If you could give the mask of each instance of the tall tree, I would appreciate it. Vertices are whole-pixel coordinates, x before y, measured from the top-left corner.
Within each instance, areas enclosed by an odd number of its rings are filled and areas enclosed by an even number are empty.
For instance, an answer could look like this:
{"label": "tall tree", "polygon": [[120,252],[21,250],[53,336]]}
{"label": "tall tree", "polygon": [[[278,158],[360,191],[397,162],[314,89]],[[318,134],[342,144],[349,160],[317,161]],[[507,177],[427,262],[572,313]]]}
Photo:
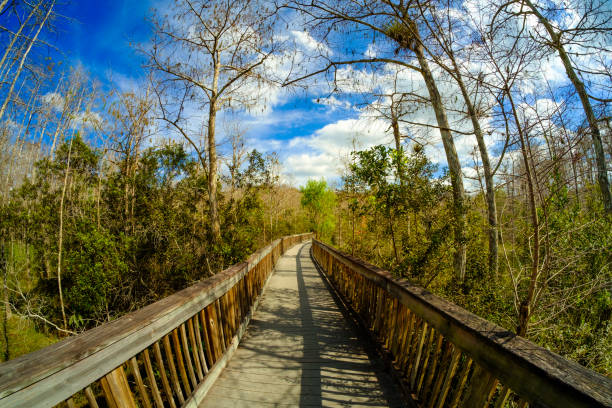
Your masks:
{"label": "tall tree", "polygon": [[[479,120],[486,115],[485,109],[480,106],[478,102],[479,95],[478,88],[484,77],[482,73],[478,73],[470,80],[471,72],[461,65],[464,60],[468,66],[470,56],[461,55],[461,50],[465,49],[468,54],[475,47],[468,41],[461,41],[461,39],[470,38],[479,34],[469,28],[470,24],[466,21],[466,12],[460,14],[452,2],[447,0],[436,2],[436,12],[431,12],[431,8],[418,4],[420,15],[432,38],[432,46],[426,47],[428,53],[437,65],[449,74],[459,87],[477,144],[484,174],[485,188],[485,197],[487,209],[489,251],[488,261],[490,274],[496,277],[498,269],[498,239],[497,212],[495,196],[494,175],[498,166],[492,167],[483,129]],[[469,90],[469,82],[473,84]]]}
{"label": "tall tree", "polygon": [[[0,107],[0,121],[3,117],[7,107],[12,98],[15,85],[23,70],[27,58],[33,47],[36,43],[41,32],[47,23],[55,5],[55,1],[53,0],[46,5],[46,9],[42,9],[43,13],[40,19],[34,27],[33,30],[32,36],[27,43],[23,51],[16,70],[13,74],[13,77],[3,103]],[[34,13],[38,10],[39,4],[35,8]]]}
{"label": "tall tree", "polygon": [[[158,12],[154,20],[155,32],[151,47],[145,51],[149,58],[149,66],[153,72],[163,120],[182,135],[198,153],[202,166],[206,167],[204,154],[193,139],[194,131],[189,128],[193,112],[189,109],[200,110],[204,105],[208,107],[206,123],[209,204],[211,231],[214,241],[218,243],[221,239],[219,209],[217,186],[218,182],[218,163],[216,125],[218,113],[225,109],[251,107],[256,101],[257,90],[251,86],[266,80],[262,74],[265,62],[275,50],[271,37],[267,7],[262,2],[247,0],[176,0],[169,11]],[[177,83],[183,84],[177,92]],[[188,105],[195,100],[195,106]]]}
{"label": "tall tree", "polygon": [[[599,122],[592,105],[591,100],[601,100],[588,92],[584,82],[580,77],[578,73],[593,74],[593,70],[589,68],[582,70],[577,66],[576,60],[587,55],[594,56],[596,52],[602,51],[602,46],[597,46],[601,41],[601,37],[607,38],[603,43],[603,47],[610,45],[610,25],[612,21],[612,15],[609,11],[609,5],[606,1],[592,0],[577,3],[565,2],[558,4],[553,1],[548,8],[527,0],[518,0],[505,3],[498,9],[498,13],[503,11],[515,16],[519,16],[524,19],[529,15],[535,16],[538,22],[544,29],[547,37],[540,32],[530,33],[531,38],[555,51],[561,60],[567,76],[579,97],[588,123],[594,149],[597,169],[597,178],[605,210],[608,214],[612,214],[612,195],[608,178],[608,171]],[[565,13],[575,13],[577,24],[564,27],[564,21],[560,24],[554,21],[555,17],[564,17]],[[573,53],[567,50],[572,48],[576,49]],[[595,74],[606,75],[606,71]],[[605,102],[610,102],[612,99],[604,99]],[[495,24],[495,18],[492,23],[493,28]],[[554,17],[549,18],[547,13]]]}
{"label": "tall tree", "polygon": [[307,210],[310,220],[311,226],[316,234],[318,239],[329,239],[334,230],[335,220],[334,211],[336,200],[336,195],[328,186],[325,180],[308,180],[307,185],[299,189],[302,194],[301,205]]}
{"label": "tall tree", "polygon": [[[418,1],[394,1],[388,0],[377,2],[368,0],[356,2],[332,1],[314,1],[310,2],[294,1],[290,3],[290,7],[300,11],[311,18],[315,27],[324,27],[323,36],[326,37],[330,31],[340,25],[363,28],[370,30],[394,42],[395,50],[391,56],[378,56],[366,58],[344,60],[333,60],[324,69],[307,74],[299,79],[335,69],[339,66],[350,64],[391,64],[416,71],[421,75],[426,86],[429,104],[434,112],[447,160],[453,193],[454,236],[455,240],[453,263],[456,276],[459,281],[465,278],[467,238],[466,233],[466,222],[467,207],[460,161],[456,149],[446,109],[435,78],[426,56],[424,44],[420,31],[421,19],[417,5]],[[418,66],[405,61],[411,56],[416,58]],[[296,82],[295,78],[287,83]]]}

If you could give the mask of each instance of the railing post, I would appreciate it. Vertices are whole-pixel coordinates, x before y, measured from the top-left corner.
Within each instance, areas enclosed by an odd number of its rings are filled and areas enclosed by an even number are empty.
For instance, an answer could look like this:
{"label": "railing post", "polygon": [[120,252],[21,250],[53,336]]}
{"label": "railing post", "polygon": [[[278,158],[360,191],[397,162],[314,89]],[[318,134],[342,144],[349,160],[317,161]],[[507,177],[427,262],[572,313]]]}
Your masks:
{"label": "railing post", "polygon": [[465,406],[469,408],[479,408],[488,405],[497,384],[497,379],[478,365],[476,365],[472,378],[472,382],[469,394],[467,396]]}
{"label": "railing post", "polygon": [[137,408],[137,406],[132,395],[123,366],[120,366],[109,373],[101,379],[102,387],[108,403],[109,407],[115,407]]}

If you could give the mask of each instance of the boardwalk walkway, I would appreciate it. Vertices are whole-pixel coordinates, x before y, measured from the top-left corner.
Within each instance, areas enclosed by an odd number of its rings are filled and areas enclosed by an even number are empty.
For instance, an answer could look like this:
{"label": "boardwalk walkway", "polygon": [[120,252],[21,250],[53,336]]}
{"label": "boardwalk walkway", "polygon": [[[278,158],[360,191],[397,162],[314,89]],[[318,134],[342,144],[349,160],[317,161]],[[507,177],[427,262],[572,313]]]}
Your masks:
{"label": "boardwalk walkway", "polygon": [[202,403],[202,407],[220,408],[231,407],[404,407],[400,395],[389,375],[385,373],[382,363],[368,356],[364,347],[336,304],[310,258],[310,243],[298,245],[289,250],[279,261],[258,309],[239,348]]}

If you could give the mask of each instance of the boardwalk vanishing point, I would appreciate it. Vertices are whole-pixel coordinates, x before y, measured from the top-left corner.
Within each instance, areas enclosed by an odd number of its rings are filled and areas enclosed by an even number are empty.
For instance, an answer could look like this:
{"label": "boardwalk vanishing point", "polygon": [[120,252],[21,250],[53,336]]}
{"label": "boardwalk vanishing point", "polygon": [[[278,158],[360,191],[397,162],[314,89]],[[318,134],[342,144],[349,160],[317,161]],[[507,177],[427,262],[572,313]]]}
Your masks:
{"label": "boardwalk vanishing point", "polygon": [[366,353],[367,344],[363,342],[344,316],[316,268],[310,256],[310,242],[294,246],[279,260],[257,310],[237,351],[200,406],[210,408],[245,407],[405,407],[401,395],[389,373],[385,372],[384,364],[374,355]]}

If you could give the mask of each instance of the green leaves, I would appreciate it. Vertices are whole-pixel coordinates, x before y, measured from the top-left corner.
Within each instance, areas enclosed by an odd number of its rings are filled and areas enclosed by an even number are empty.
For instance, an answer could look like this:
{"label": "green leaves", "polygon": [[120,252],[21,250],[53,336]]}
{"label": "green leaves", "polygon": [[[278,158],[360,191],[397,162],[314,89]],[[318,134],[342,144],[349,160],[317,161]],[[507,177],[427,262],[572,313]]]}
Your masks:
{"label": "green leaves", "polygon": [[325,181],[308,180],[305,187],[299,188],[302,194],[301,203],[302,207],[307,210],[312,228],[316,233],[318,238],[323,240],[330,239],[335,227],[336,220],[334,214],[336,203],[336,195],[327,185]]}
{"label": "green leaves", "polygon": [[[434,177],[437,169],[427,158],[422,148],[417,145],[410,154],[406,153],[403,147],[397,150],[384,145],[378,145],[367,150],[353,152],[353,160],[349,167],[349,172],[343,179],[345,189],[350,196],[347,207],[351,212],[350,217],[360,216],[368,220],[368,230],[375,235],[375,240],[364,247],[390,247],[391,251],[382,257],[382,251],[377,251],[378,257],[384,258],[376,262],[402,275],[425,276],[427,270],[432,267],[431,262],[437,258],[444,258],[445,244],[449,236],[448,229],[448,217],[439,216],[444,210],[441,205],[448,190],[444,177],[440,178]],[[359,235],[359,226],[354,226],[357,230],[354,234]],[[388,246],[380,241],[390,242]]]}
{"label": "green leaves", "polygon": [[97,229],[95,224],[87,220],[81,220],[76,226],[76,231],[69,235],[70,241],[66,242],[66,254],[64,264],[66,272],[66,300],[69,308],[78,315],[101,321],[109,309],[114,309],[113,298],[118,297],[121,286],[121,280],[127,277],[127,266],[125,262],[125,252],[122,244],[121,237],[117,237],[105,228]]}
{"label": "green leaves", "polygon": [[354,162],[350,166],[350,175],[345,178],[345,182],[352,183],[361,191],[369,191],[376,199],[375,205],[380,209],[392,210],[397,215],[405,214],[408,210],[419,211],[432,206],[447,189],[444,178],[439,179],[434,177],[437,167],[430,162],[425,155],[423,150],[418,145],[410,155],[406,155],[402,147],[399,151],[383,145],[377,145],[368,150],[353,153]]}

